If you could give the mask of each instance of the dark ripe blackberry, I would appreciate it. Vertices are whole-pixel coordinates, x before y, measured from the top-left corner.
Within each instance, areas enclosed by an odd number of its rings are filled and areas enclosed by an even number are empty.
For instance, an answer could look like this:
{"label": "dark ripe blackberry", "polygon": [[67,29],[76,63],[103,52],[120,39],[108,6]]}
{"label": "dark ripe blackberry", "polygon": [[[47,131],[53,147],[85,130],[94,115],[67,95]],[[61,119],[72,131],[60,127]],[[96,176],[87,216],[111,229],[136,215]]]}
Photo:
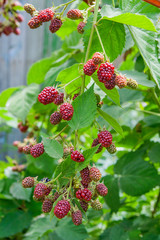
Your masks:
{"label": "dark ripe blackberry", "polygon": [[96,187],[97,193],[101,196],[106,196],[108,192],[108,188],[102,183],[98,184]]}
{"label": "dark ripe blackberry", "polygon": [[93,61],[95,65],[98,65],[104,62],[104,58],[103,54],[102,54],[98,52],[94,53],[94,54],[92,58]]}
{"label": "dark ripe blackberry", "polygon": [[98,71],[97,72],[98,77],[99,81],[105,83],[107,81],[109,81],[114,73],[114,67],[111,63],[105,62],[106,63],[102,63],[100,66]]}
{"label": "dark ripe blackberry", "polygon": [[127,78],[123,75],[117,75],[115,79],[116,86],[117,85],[119,88],[123,88],[127,86]]}
{"label": "dark ripe blackberry", "polygon": [[72,220],[74,224],[74,225],[78,226],[78,225],[82,224],[82,214],[80,210],[76,210],[78,211],[72,212],[72,216],[71,214],[72,218]]}
{"label": "dark ripe blackberry", "polygon": [[53,87],[45,87],[42,92],[38,95],[38,98],[39,102],[45,105],[52,103],[57,96],[58,95],[58,91]]}
{"label": "dark ripe blackberry", "polygon": [[86,24],[84,22],[80,22],[77,27],[77,29],[78,33],[83,34],[84,32],[84,28]]}
{"label": "dark ripe blackberry", "polygon": [[22,182],[22,186],[25,188],[30,188],[34,186],[34,178],[32,177],[27,177],[25,178],[24,178]]}
{"label": "dark ripe blackberry", "polygon": [[55,192],[53,196],[53,202],[54,202],[59,198],[60,194],[57,192]]}
{"label": "dark ripe blackberry", "polygon": [[42,212],[47,213],[51,211],[53,206],[53,204],[51,200],[49,199],[47,199],[43,201],[42,208]]}
{"label": "dark ripe blackberry", "polygon": [[95,168],[97,167],[92,167],[89,171],[89,175],[91,179],[91,180],[96,181],[96,182],[100,180],[102,175],[101,174],[99,170],[100,169]]}
{"label": "dark ripe blackberry", "polygon": [[106,130],[105,131],[101,131],[98,135],[98,139],[100,143],[101,143],[103,147],[107,148],[108,147],[112,144],[112,136],[110,132]]}
{"label": "dark ripe blackberry", "polygon": [[111,90],[115,87],[116,83],[115,85],[115,80],[116,74],[113,74],[110,80],[104,82],[104,84],[106,89]]}
{"label": "dark ripe blackberry", "polygon": [[90,171],[88,167],[84,168],[84,169],[80,171],[81,178],[83,183],[89,184],[92,180],[91,181],[90,175]]}
{"label": "dark ripe blackberry", "polygon": [[[97,138],[93,140],[92,147],[94,147],[100,144],[98,138]],[[96,152],[97,153],[101,152],[103,148],[103,146],[101,144]]]}
{"label": "dark ripe blackberry", "polygon": [[79,189],[76,193],[76,197],[81,200],[88,201],[90,201],[92,197],[92,194],[90,190],[86,188],[82,189]]}
{"label": "dark ripe blackberry", "polygon": [[89,60],[85,63],[87,64],[84,64],[83,70],[85,75],[91,76],[98,68],[98,65],[95,65],[92,59]]}
{"label": "dark ripe blackberry", "polygon": [[72,105],[68,103],[63,103],[60,107],[60,112],[62,116],[63,121],[64,120],[68,120],[67,121],[71,120],[73,116],[74,110]]}
{"label": "dark ripe blackberry", "polygon": [[78,9],[72,9],[67,12],[67,17],[73,20],[75,20],[81,18],[82,18],[82,14],[80,10]]}
{"label": "dark ripe blackberry", "polygon": [[36,158],[43,154],[44,152],[44,148],[43,143],[39,143],[35,145],[31,148],[30,153],[34,158]]}
{"label": "dark ripe blackberry", "polygon": [[73,100],[75,100],[79,95],[79,93],[75,94],[74,93]]}
{"label": "dark ripe blackberry", "polygon": [[41,199],[45,196],[49,194],[49,192],[48,194],[49,190],[48,188],[45,184],[41,183],[38,183],[35,188],[34,192],[34,196],[38,199]]}
{"label": "dark ripe blackberry", "polygon": [[70,210],[70,203],[66,200],[62,200],[58,202],[54,209],[54,213],[56,217],[60,219],[66,216]]}
{"label": "dark ripe blackberry", "polygon": [[51,23],[49,27],[50,32],[54,33],[58,31],[62,25],[62,23],[61,19],[57,18],[53,18],[55,19],[51,20]]}
{"label": "dark ripe blackberry", "polygon": [[18,125],[19,130],[24,133],[28,130],[28,125],[24,124],[21,122],[19,122]]}
{"label": "dark ripe blackberry", "polygon": [[41,26],[42,24],[42,23],[38,18],[36,15],[35,17],[31,18],[29,22],[28,21],[28,25],[31,29],[35,29]]}
{"label": "dark ripe blackberry", "polygon": [[71,155],[71,159],[76,162],[83,162],[85,159],[83,155],[84,154],[82,154],[76,150],[77,151],[73,151]]}
{"label": "dark ripe blackberry", "polygon": [[85,212],[88,210],[88,203],[82,200],[79,201],[82,208]]}
{"label": "dark ripe blackberry", "polygon": [[56,113],[55,111],[52,115],[51,113],[50,120],[51,124],[56,125],[60,123],[62,119],[62,117],[60,113],[56,111]]}
{"label": "dark ripe blackberry", "polygon": [[39,20],[39,21],[44,22],[50,21],[53,17],[54,16],[54,12],[50,9],[48,8],[46,9],[45,9],[39,12],[38,16],[37,16]]}
{"label": "dark ripe blackberry", "polygon": [[53,104],[60,105],[64,102],[64,93],[59,93],[56,98],[55,98],[53,102],[55,103]]}

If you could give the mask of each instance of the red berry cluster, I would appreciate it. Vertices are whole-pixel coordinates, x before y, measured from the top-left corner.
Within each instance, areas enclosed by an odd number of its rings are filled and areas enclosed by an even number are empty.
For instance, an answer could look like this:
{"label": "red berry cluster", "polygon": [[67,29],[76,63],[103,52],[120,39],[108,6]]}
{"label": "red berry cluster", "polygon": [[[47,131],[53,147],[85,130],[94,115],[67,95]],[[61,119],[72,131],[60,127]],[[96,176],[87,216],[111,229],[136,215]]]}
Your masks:
{"label": "red berry cluster", "polygon": [[73,151],[71,155],[71,159],[76,162],[83,162],[85,159],[83,155],[84,154],[82,154],[76,150],[77,151]]}
{"label": "red berry cluster", "polygon": [[1,16],[4,16],[4,20],[2,17],[2,20],[4,21],[0,22],[0,37],[3,33],[4,34],[7,36],[13,33],[17,35],[21,34],[20,33],[20,23],[24,20],[22,15],[17,12],[16,8],[17,6],[21,6],[21,3],[17,0],[16,1],[12,0],[12,1],[11,1],[4,0],[0,1],[0,6]]}
{"label": "red berry cluster", "polygon": [[98,65],[102,62],[104,61],[104,57],[101,53],[97,52],[93,55],[92,59],[89,59],[86,64],[84,64],[83,70],[85,75],[91,76],[98,68]]}
{"label": "red berry cluster", "polygon": [[19,130],[24,133],[27,131],[29,126],[27,126],[29,125],[25,123],[24,125],[23,122],[19,122],[18,125]]}

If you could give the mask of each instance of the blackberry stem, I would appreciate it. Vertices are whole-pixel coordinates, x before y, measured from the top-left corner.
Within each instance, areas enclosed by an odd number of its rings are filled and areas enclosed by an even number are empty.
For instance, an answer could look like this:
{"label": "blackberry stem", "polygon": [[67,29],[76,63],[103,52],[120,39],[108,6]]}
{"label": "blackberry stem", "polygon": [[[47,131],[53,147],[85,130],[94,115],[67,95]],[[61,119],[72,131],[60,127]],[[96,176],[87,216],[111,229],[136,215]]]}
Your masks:
{"label": "blackberry stem", "polygon": [[109,59],[105,51],[104,46],[102,42],[102,40],[97,27],[95,24],[95,29],[100,43],[105,56],[106,60],[110,60]]}
{"label": "blackberry stem", "polygon": [[64,6],[67,6],[76,0],[72,0],[68,2],[60,5],[54,8],[54,10],[56,10]]}
{"label": "blackberry stem", "polygon": [[59,133],[52,137],[50,137],[50,139],[54,139],[60,135],[64,130],[65,132],[65,130],[68,126],[67,124]]}
{"label": "blackberry stem", "polygon": [[115,9],[115,4],[114,0],[112,0],[112,4]]}

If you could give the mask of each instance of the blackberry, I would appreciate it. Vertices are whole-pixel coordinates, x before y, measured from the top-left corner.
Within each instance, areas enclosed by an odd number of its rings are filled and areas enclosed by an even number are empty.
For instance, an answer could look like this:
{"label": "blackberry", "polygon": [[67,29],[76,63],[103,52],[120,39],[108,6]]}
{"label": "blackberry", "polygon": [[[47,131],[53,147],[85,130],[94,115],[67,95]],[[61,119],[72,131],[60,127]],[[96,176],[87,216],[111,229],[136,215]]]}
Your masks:
{"label": "blackberry", "polygon": [[55,192],[53,196],[53,202],[54,202],[59,198],[60,194],[57,192]]}
{"label": "blackberry", "polygon": [[102,183],[98,184],[96,187],[97,193],[101,196],[106,196],[108,192],[108,188]]}
{"label": "blackberry", "polygon": [[50,32],[54,33],[58,31],[62,25],[62,23],[61,19],[57,18],[53,18],[55,19],[51,20],[51,23],[49,27]]}
{"label": "blackberry", "polygon": [[77,27],[77,29],[78,33],[83,34],[84,32],[84,28],[86,24],[84,22],[80,22]]}
{"label": "blackberry", "polygon": [[27,145],[23,147],[23,152],[26,154],[30,154],[30,151],[32,147],[32,145]]}
{"label": "blackberry", "polygon": [[127,86],[127,80],[125,76],[123,75],[117,75],[115,79],[115,81],[116,85],[120,88],[123,88]]}
{"label": "blackberry", "polygon": [[42,23],[38,18],[36,15],[35,17],[31,18],[29,22],[28,21],[28,25],[31,29],[35,29],[41,26],[42,24]]}
{"label": "blackberry", "polygon": [[76,150],[77,151],[73,151],[71,155],[71,159],[76,162],[83,162],[85,160],[83,154],[82,154]]}
{"label": "blackberry", "polygon": [[43,143],[39,143],[35,145],[31,148],[30,153],[34,158],[36,158],[43,154],[44,152],[44,148]]}
{"label": "blackberry", "polygon": [[101,210],[102,208],[102,204],[98,201],[100,200],[95,200],[91,202],[91,207],[95,210]]}
{"label": "blackberry", "polygon": [[28,130],[28,125],[24,124],[21,122],[19,122],[18,125],[19,130],[24,133]]}
{"label": "blackberry", "polygon": [[100,66],[98,71],[97,72],[98,77],[99,81],[105,83],[107,81],[109,81],[114,73],[114,67],[111,63],[105,62],[106,63],[102,63]]}
{"label": "blackberry", "polygon": [[35,188],[34,192],[34,196],[38,199],[41,199],[45,196],[49,194],[50,190],[46,185],[42,183],[38,183]]}
{"label": "blackberry", "polygon": [[60,219],[66,216],[70,210],[70,203],[66,200],[62,200],[58,202],[54,209],[54,213],[56,217]]}
{"label": "blackberry", "polygon": [[67,158],[74,150],[74,148],[72,145],[71,147],[67,147],[63,149],[63,158]]}
{"label": "blackberry", "polygon": [[35,7],[31,4],[26,3],[24,6],[24,10],[32,16],[35,11],[36,11]]}
{"label": "blackberry", "polygon": [[81,191],[81,189],[76,192],[76,197],[81,200],[88,201],[90,201],[92,197],[92,194],[90,190],[86,188],[82,189]]}
{"label": "blackberry", "polygon": [[54,125],[59,124],[61,122],[62,118],[61,114],[60,113],[56,111],[56,113],[55,111],[52,115],[51,113],[50,119],[50,123]]}
{"label": "blackberry", "polygon": [[65,103],[61,105],[60,108],[60,112],[62,116],[63,121],[64,120],[68,120],[67,121],[71,120],[73,116],[74,110],[72,105],[68,103]]}
{"label": "blackberry", "polygon": [[73,100],[75,100],[79,95],[79,93],[75,94],[74,93]]}
{"label": "blackberry", "polygon": [[82,200],[79,201],[82,208],[85,212],[88,210],[88,203]]}
{"label": "blackberry", "polygon": [[78,211],[72,212],[72,216],[71,214],[72,218],[72,220],[74,224],[74,225],[78,226],[78,225],[82,224],[82,214],[80,210],[76,210]]}
{"label": "blackberry", "polygon": [[92,58],[93,61],[95,65],[98,65],[104,62],[104,58],[103,54],[102,54],[98,52],[94,53],[94,54]]}
{"label": "blackberry", "polygon": [[82,182],[87,184],[91,182],[92,181],[90,177],[90,171],[88,167],[84,168],[84,169],[80,171],[80,175],[81,175]]}
{"label": "blackberry", "polygon": [[72,9],[67,12],[67,17],[73,20],[75,20],[81,18],[82,18],[82,14],[80,10],[78,9]]}
{"label": "blackberry", "polygon": [[89,175],[91,179],[91,180],[96,181],[96,182],[100,180],[102,175],[101,174],[99,170],[100,169],[95,168],[97,167],[92,167],[89,171]]}
{"label": "blackberry", "polygon": [[42,210],[42,212],[47,213],[51,211],[53,206],[53,204],[51,200],[49,199],[47,199],[43,201]]}
{"label": "blackberry", "polygon": [[24,178],[22,182],[22,186],[25,188],[30,188],[34,186],[34,178],[32,177],[27,177],[25,178]]}
{"label": "blackberry", "polygon": [[112,136],[110,132],[106,130],[105,131],[101,131],[98,135],[98,139],[99,141],[102,145],[102,146],[107,148],[108,147],[112,144]]}
{"label": "blackberry", "polygon": [[113,74],[110,80],[104,82],[104,84],[106,89],[111,90],[115,87],[116,83],[115,85],[115,80],[116,74]]}
{"label": "blackberry", "polygon": [[64,102],[64,93],[59,93],[56,98],[55,98],[53,102],[55,103],[53,104],[60,105]]}
{"label": "blackberry", "polygon": [[52,103],[57,96],[58,95],[58,91],[53,87],[45,87],[42,92],[38,95],[38,98],[39,102],[45,105]]}
{"label": "blackberry", "polygon": [[116,147],[114,143],[112,143],[107,149],[107,150],[110,154],[114,154],[117,150],[116,151]]}
{"label": "blackberry", "polygon": [[83,70],[85,75],[91,76],[98,68],[98,66],[94,64],[93,60],[91,59],[87,61],[86,64],[84,64]]}
{"label": "blackberry", "polygon": [[[94,147],[100,144],[99,140],[97,139],[99,138],[97,138],[93,140],[92,147]],[[97,153],[101,152],[103,148],[103,146],[101,144],[96,152]]]}
{"label": "blackberry", "polygon": [[132,79],[128,79],[127,82],[127,86],[133,89],[135,89],[139,86],[138,85],[137,81]]}
{"label": "blackberry", "polygon": [[81,183],[84,188],[88,188],[88,183],[87,183],[82,180]]}
{"label": "blackberry", "polygon": [[23,22],[24,20],[23,16],[21,14],[17,14],[15,18],[18,22]]}
{"label": "blackberry", "polygon": [[50,21],[53,17],[54,16],[54,12],[50,9],[48,8],[46,9],[45,9],[39,12],[38,16],[37,16],[39,20],[39,21],[44,22]]}

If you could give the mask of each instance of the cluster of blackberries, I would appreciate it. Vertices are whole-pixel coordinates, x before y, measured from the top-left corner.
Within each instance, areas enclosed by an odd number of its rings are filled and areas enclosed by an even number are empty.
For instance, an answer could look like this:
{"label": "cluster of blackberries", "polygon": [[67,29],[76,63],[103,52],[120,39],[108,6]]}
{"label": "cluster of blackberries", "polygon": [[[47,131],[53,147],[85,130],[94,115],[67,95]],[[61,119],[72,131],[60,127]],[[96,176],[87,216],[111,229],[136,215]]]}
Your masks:
{"label": "cluster of blackberries", "polygon": [[[22,182],[22,186],[25,188],[30,188],[35,186],[33,198],[36,201],[42,201],[42,212],[47,213],[51,212],[54,204],[54,209],[53,211],[55,216],[60,219],[64,218],[70,212],[73,223],[78,226],[82,223],[82,219],[83,217],[82,213],[87,211],[89,206],[96,210],[102,210],[102,205],[98,199],[98,196],[106,196],[108,192],[107,188],[104,184],[99,182],[101,178],[101,174],[99,170],[95,167],[85,167],[80,173],[82,181],[80,182],[79,178],[74,178],[70,186],[72,186],[72,189],[67,185],[62,188],[59,192],[55,190],[56,187],[51,180],[47,178],[43,178],[39,183],[36,178],[32,177],[26,177]],[[76,197],[79,200],[79,205],[75,204],[74,198]],[[85,183],[85,187],[83,186]]]}
{"label": "cluster of blackberries", "polygon": [[[83,19],[83,17],[82,12],[78,9],[72,9],[67,12],[67,17],[73,20],[82,19]],[[83,34],[85,25],[86,25],[86,23],[82,21],[82,22],[79,23],[77,27],[77,31],[81,34]]]}
{"label": "cluster of blackberries", "polygon": [[13,33],[17,35],[21,34],[20,33],[20,30],[19,25],[20,27],[20,22],[22,22],[24,20],[22,15],[17,12],[16,8],[17,6],[21,6],[21,4],[20,2],[16,0],[17,1],[11,0],[13,1],[3,0],[1,1],[0,2],[0,8],[1,14],[4,18],[5,19],[1,22],[0,20],[0,37],[3,34],[7,35],[7,36]]}

